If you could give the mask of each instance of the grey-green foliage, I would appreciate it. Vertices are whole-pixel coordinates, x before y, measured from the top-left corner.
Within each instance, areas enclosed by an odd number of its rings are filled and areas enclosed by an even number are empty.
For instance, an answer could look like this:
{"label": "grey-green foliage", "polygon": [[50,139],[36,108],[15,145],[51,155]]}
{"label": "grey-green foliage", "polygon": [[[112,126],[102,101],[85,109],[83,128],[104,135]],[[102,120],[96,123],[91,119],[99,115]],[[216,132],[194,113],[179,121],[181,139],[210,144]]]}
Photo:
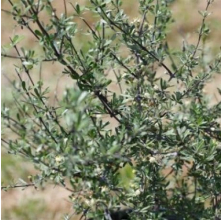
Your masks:
{"label": "grey-green foliage", "polygon": [[[18,44],[23,38],[18,35],[11,39],[11,44],[21,61],[21,65],[15,68],[20,85],[16,92],[20,94],[15,103],[17,109],[11,113],[7,107],[2,107],[2,117],[5,124],[15,135],[11,140],[8,134],[3,139],[3,143],[7,145],[10,153],[22,155],[34,163],[41,173],[31,178],[32,183],[37,186],[49,180],[61,185],[72,192],[71,200],[76,213],[83,213],[82,217],[89,217],[110,219],[109,210],[116,210],[122,206],[131,209],[130,215],[131,219],[162,219],[172,215],[177,219],[211,219],[221,217],[220,195],[221,189],[221,132],[220,128],[221,102],[211,106],[203,90],[206,84],[215,73],[220,73],[221,54],[217,54],[210,62],[206,61],[204,48],[209,32],[206,21],[211,0],[205,1],[206,9],[202,13],[202,23],[198,33],[198,41],[195,46],[184,42],[182,49],[177,51],[171,50],[167,41],[168,26],[173,20],[171,16],[170,5],[174,1],[139,0],[139,18],[132,21],[122,8],[122,0],[91,0],[89,5],[66,4],[74,9],[69,15],[65,9],[63,14],[57,14],[50,1],[23,0],[16,3],[8,0],[11,6],[11,14],[18,24],[30,31],[45,53],[43,57],[31,49],[19,48]],[[54,107],[48,103],[48,90],[44,90],[43,82],[34,82],[31,75],[32,70],[35,66],[44,61],[58,62],[64,66],[63,73],[69,75],[73,81],[73,87],[65,90],[63,97]],[[95,23],[92,25],[84,16],[88,10],[93,15]],[[79,34],[87,39],[82,46],[76,45]],[[50,18],[47,22],[40,19],[43,12],[47,13]],[[28,78],[24,80],[21,75],[24,71]],[[114,121],[114,125],[109,125],[110,117]],[[110,71],[113,75],[111,79],[107,76]],[[79,19],[85,26],[79,27]],[[8,56],[5,51],[2,56]]]}

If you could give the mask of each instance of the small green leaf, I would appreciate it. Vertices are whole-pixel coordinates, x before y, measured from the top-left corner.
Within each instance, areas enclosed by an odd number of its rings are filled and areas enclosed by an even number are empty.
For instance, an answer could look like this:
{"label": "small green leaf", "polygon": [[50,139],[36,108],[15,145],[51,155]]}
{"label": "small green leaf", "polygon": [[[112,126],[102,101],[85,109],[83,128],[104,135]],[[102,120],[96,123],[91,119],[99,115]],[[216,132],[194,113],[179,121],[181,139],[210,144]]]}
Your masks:
{"label": "small green leaf", "polygon": [[79,4],[76,4],[75,11],[76,9],[77,14],[80,14],[81,10]]}
{"label": "small green leaf", "polygon": [[133,167],[132,167],[128,162],[125,166],[120,169],[119,170],[119,176],[118,176],[120,183],[120,185],[126,188],[127,189],[131,188],[130,187],[131,182],[134,180],[135,176]]}
{"label": "small green leaf", "polygon": [[35,30],[35,34],[40,37],[42,37],[42,33],[38,30]]}
{"label": "small green leaf", "polygon": [[35,88],[34,87],[34,91],[37,96],[39,96],[38,90]]}
{"label": "small green leaf", "polygon": [[85,91],[83,92],[82,92],[77,101],[78,105],[79,104],[87,97],[88,93]]}
{"label": "small green leaf", "polygon": [[12,40],[12,45],[14,46],[23,40],[25,37],[21,35],[15,35],[13,39]]}
{"label": "small green leaf", "polygon": [[25,81],[22,81],[22,86],[23,90],[26,90],[26,85]]}
{"label": "small green leaf", "polygon": [[77,74],[73,73],[70,74],[70,75],[72,79],[78,79],[79,77]]}

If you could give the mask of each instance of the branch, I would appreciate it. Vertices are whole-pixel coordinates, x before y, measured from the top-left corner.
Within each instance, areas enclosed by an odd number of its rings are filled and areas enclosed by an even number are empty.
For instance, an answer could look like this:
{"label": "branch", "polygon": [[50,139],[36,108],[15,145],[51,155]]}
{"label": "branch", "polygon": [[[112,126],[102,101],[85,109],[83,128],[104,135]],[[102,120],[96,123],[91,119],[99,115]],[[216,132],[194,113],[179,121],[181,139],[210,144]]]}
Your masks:
{"label": "branch", "polygon": [[[0,56],[14,59],[17,59],[24,60],[22,59],[26,60],[27,58],[23,56],[16,56],[10,55],[3,53],[0,54],[2,55]],[[44,59],[40,61],[46,62],[50,62],[57,61],[57,58],[52,58],[54,59]]]}
{"label": "branch", "polygon": [[[37,36],[36,34],[29,25],[24,19],[25,18],[22,18],[27,16],[22,16],[20,15],[23,26],[24,24],[29,30],[29,32],[30,30],[32,34],[39,40],[38,34]],[[8,0],[12,7],[13,9],[14,7],[14,5],[11,0]],[[17,10],[15,8],[14,10],[19,14]]]}
{"label": "branch", "polygon": [[[176,77],[175,76],[173,72],[172,74],[172,71],[162,62],[161,62],[159,58],[157,58],[155,54],[150,51],[144,46],[141,43],[134,39],[134,37],[131,37],[131,40],[137,45],[144,51],[153,58],[165,68],[170,76],[169,82],[172,78]],[[105,12],[102,7],[98,6],[100,9],[103,15],[103,18],[104,16],[109,23],[111,27],[111,25],[112,25],[118,29],[123,33],[126,35],[128,35],[128,33],[119,26],[109,18]],[[96,3],[92,0],[91,2],[96,5]]]}
{"label": "branch", "polygon": [[29,183],[31,184],[17,185],[11,186],[13,185],[5,186],[1,186],[1,190],[9,189],[16,188],[24,188],[32,186],[36,188],[35,184],[33,183]]}

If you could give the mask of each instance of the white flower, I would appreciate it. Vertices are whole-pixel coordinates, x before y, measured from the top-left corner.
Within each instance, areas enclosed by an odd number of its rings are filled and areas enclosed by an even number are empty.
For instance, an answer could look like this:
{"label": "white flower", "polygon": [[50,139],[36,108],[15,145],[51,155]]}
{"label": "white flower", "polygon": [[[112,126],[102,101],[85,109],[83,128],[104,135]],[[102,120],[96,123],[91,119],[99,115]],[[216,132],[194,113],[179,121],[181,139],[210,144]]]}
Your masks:
{"label": "white flower", "polygon": [[140,195],[141,192],[138,188],[134,193],[135,197],[136,196]]}
{"label": "white flower", "polygon": [[144,97],[147,98],[151,98],[150,94],[146,92],[145,94],[144,92]]}
{"label": "white flower", "polygon": [[156,85],[152,88],[154,88],[154,90],[158,90],[160,88]]}
{"label": "white flower", "polygon": [[188,100],[184,101],[184,103],[185,105],[189,105],[191,103],[190,100]]}
{"label": "white flower", "polygon": [[66,145],[67,144],[68,138],[64,138],[63,141],[64,145]]}
{"label": "white flower", "polygon": [[64,157],[60,155],[59,155],[55,157],[55,160],[57,164],[60,164],[64,159]]}
{"label": "white flower", "polygon": [[202,90],[203,93],[207,93],[207,91],[204,87]]}
{"label": "white flower", "polygon": [[86,199],[85,202],[88,206],[90,206],[94,205],[95,201],[93,198],[91,199]]}
{"label": "white flower", "polygon": [[106,192],[108,190],[106,186],[102,186],[101,188],[101,192]]}
{"label": "white flower", "polygon": [[102,114],[96,114],[95,117],[98,118],[102,118]]}
{"label": "white flower", "polygon": [[94,173],[97,175],[101,173],[103,171],[98,167],[94,169]]}
{"label": "white flower", "polygon": [[150,157],[149,160],[150,163],[157,163],[157,161],[155,157]]}
{"label": "white flower", "polygon": [[141,19],[140,21],[140,18],[136,18],[132,20],[134,21],[130,22],[133,24],[140,23]]}

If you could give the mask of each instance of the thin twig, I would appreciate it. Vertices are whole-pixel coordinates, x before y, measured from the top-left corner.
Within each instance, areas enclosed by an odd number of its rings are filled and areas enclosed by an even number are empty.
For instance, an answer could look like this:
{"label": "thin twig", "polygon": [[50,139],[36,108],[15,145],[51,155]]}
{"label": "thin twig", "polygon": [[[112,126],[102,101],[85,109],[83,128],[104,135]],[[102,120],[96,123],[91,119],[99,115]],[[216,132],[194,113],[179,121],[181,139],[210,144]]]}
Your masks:
{"label": "thin twig", "polygon": [[[41,118],[43,117],[39,117],[40,122],[42,123],[48,133],[54,141],[56,143],[58,143],[48,128],[45,123],[43,119]],[[30,100],[31,100],[31,97],[29,92],[25,87],[25,91]],[[20,75],[18,71],[16,70],[15,70],[21,82],[22,82],[21,76]],[[36,107],[35,106],[34,104],[33,107],[36,113],[39,114],[39,113]]]}
{"label": "thin twig", "polygon": [[[31,27],[29,25],[24,19],[21,15],[20,17],[21,17],[22,24],[26,26],[31,33],[39,40],[39,38],[37,34],[36,35],[35,31],[33,31]],[[14,5],[11,0],[8,0],[12,7],[13,9],[14,7]],[[18,12],[15,8],[14,10],[18,13]]]}
{"label": "thin twig", "polygon": [[[192,57],[193,59],[196,53],[198,48],[201,41],[203,29],[204,23],[205,25],[206,16],[203,16],[203,18],[200,30],[198,39],[195,49],[193,53]],[[205,11],[207,13],[208,8],[211,3],[210,1],[207,1],[207,5]]]}
{"label": "thin twig", "polygon": [[[4,57],[15,59],[21,59],[19,60],[23,59],[21,60],[27,60],[27,57],[21,56],[15,56],[2,53],[1,52],[1,56]],[[53,58],[55,59],[44,59],[40,61],[46,62],[50,62],[57,61],[57,58]]]}
{"label": "thin twig", "polygon": [[11,188],[11,189],[14,188],[24,188],[32,186],[36,187],[35,186],[35,184],[33,183],[28,183],[30,184],[18,185],[13,185],[5,186],[1,186],[1,190],[3,190]]}
{"label": "thin twig", "polygon": [[32,17],[24,14],[20,15],[17,14],[7,10],[3,9],[0,10],[8,14],[15,16],[24,17],[30,19],[32,19]]}
{"label": "thin twig", "polygon": [[[36,92],[38,94],[36,94],[41,102],[44,106],[46,110],[50,115],[53,120],[59,127],[62,132],[66,134],[64,135],[67,135],[67,132],[65,130],[60,124],[57,118],[57,115],[55,118],[52,113],[48,107],[45,103],[41,96],[40,95],[37,89]],[[35,86],[34,82],[31,77],[29,71],[23,63],[21,58],[21,62],[26,74],[27,74],[28,77],[32,84],[32,86]],[[18,49],[16,45],[14,45],[14,47],[19,57],[21,57]],[[22,79],[20,77],[20,79],[22,83]],[[18,75],[20,76],[19,73]]]}
{"label": "thin twig", "polygon": [[[139,42],[138,42],[132,35],[131,40],[136,44],[144,51],[153,58],[165,68],[170,76],[169,82],[172,78],[176,77],[175,76],[173,72],[172,74],[172,71],[162,62],[160,60],[155,54],[150,51],[144,46]],[[105,19],[109,21],[110,28],[111,26],[112,28],[111,24],[112,25],[118,29],[123,33],[126,35],[130,36],[129,34],[118,25],[109,18],[102,7],[99,7],[103,15],[104,18],[105,16]],[[92,0],[91,2],[96,5],[96,3]]]}

